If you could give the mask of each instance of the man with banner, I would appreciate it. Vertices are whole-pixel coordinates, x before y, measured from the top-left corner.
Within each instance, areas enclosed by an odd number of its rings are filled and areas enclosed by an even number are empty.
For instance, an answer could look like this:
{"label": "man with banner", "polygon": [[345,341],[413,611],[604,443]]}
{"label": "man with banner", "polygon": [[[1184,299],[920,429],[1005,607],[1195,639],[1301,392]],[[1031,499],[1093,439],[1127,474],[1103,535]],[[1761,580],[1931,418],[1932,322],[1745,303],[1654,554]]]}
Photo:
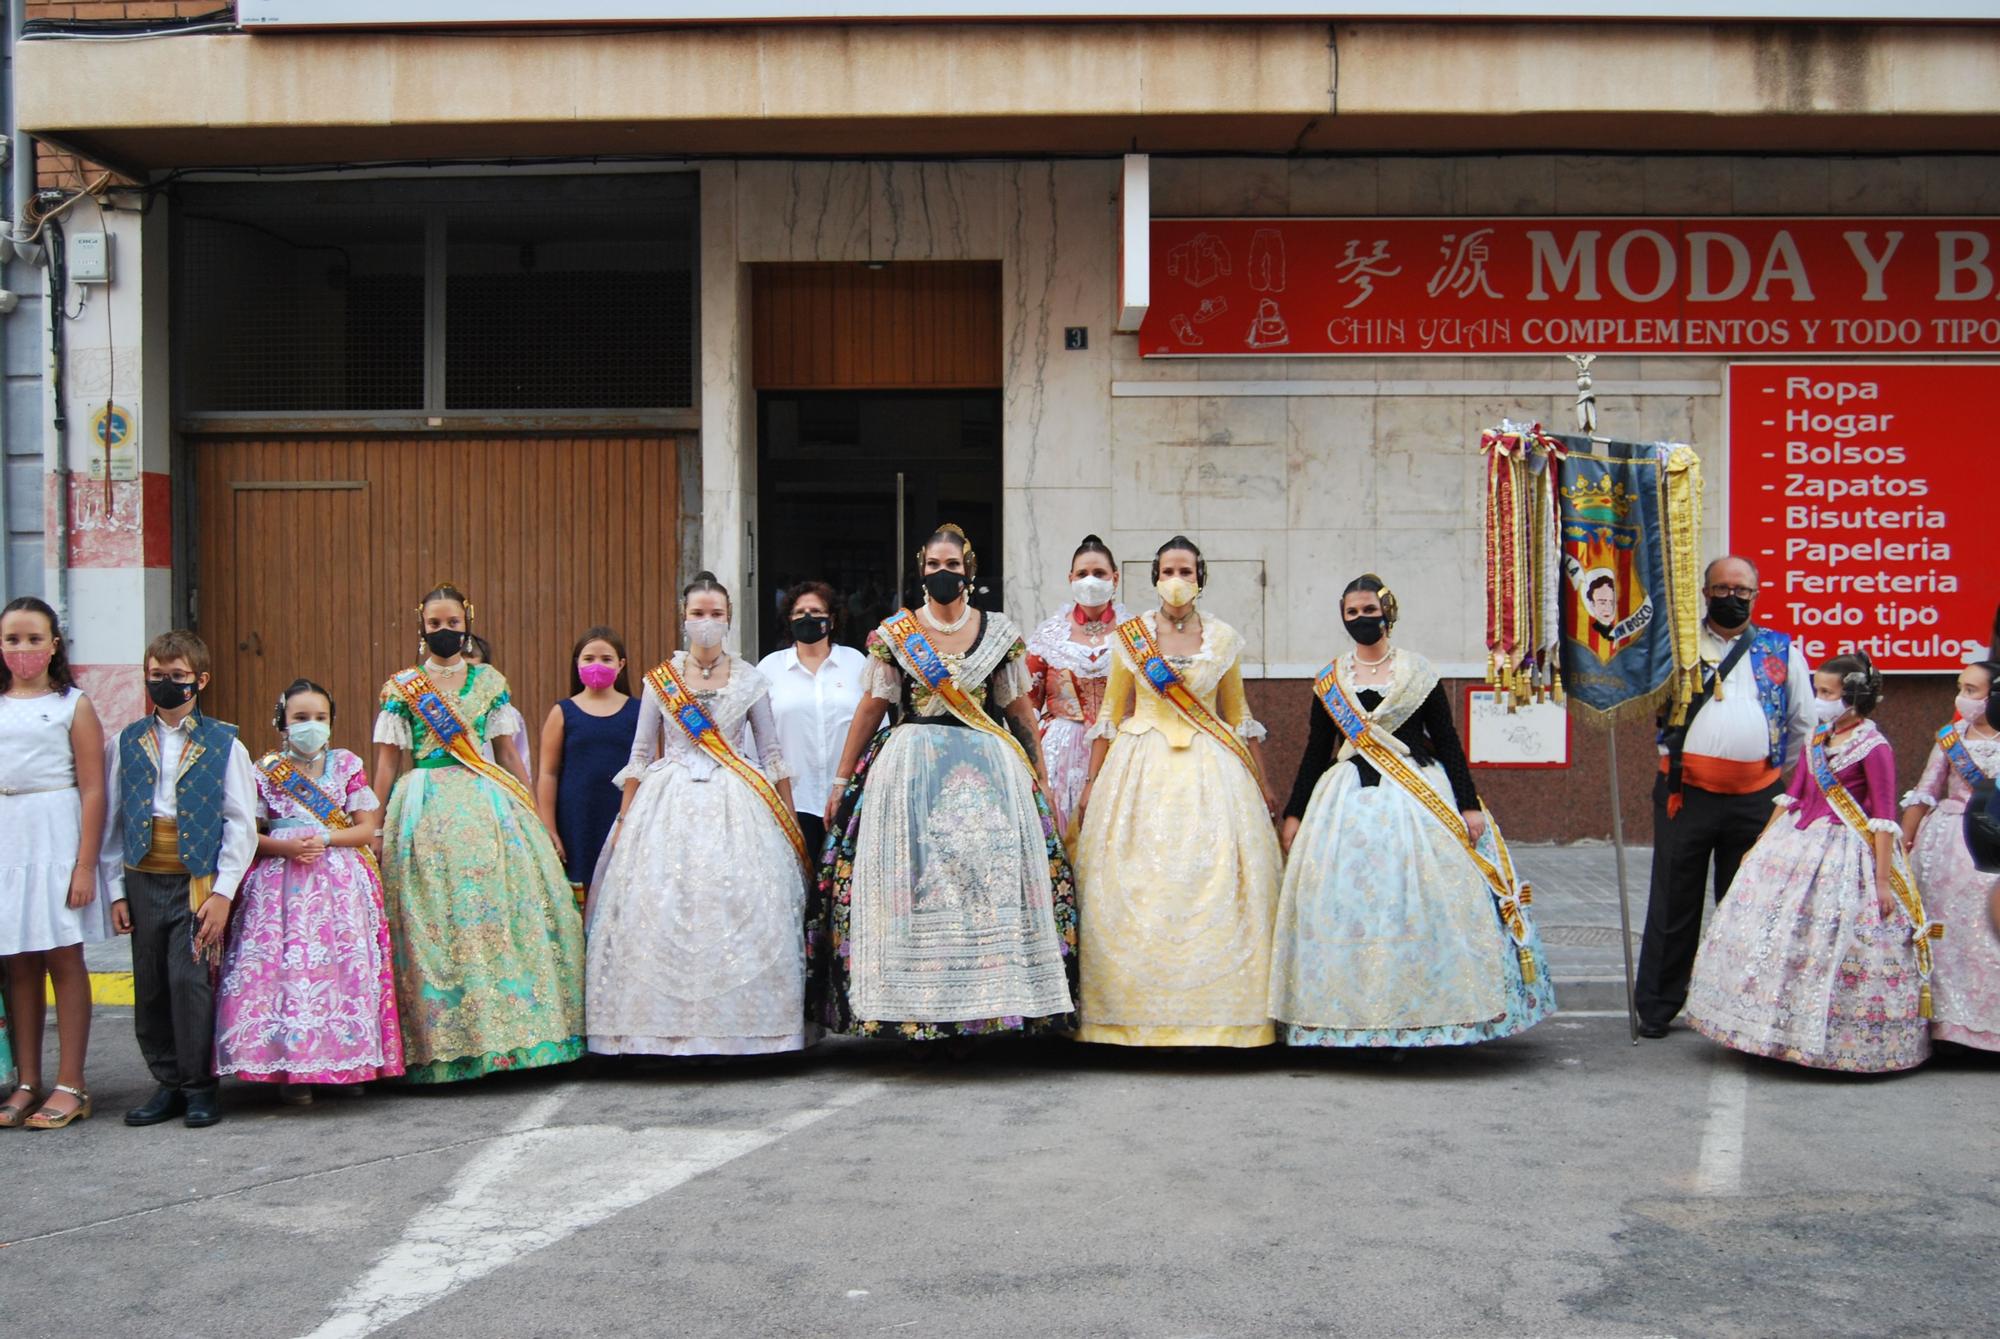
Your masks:
{"label": "man with banner", "polygon": [[1708,616],[1699,631],[1700,683],[1679,726],[1665,720],[1659,735],[1660,766],[1654,793],[1654,847],[1650,897],[1634,995],[1642,1037],[1662,1038],[1683,1007],[1701,931],[1703,896],[1712,865],[1716,901],[1726,896],[1738,866],[1770,818],[1785,768],[1802,756],[1814,724],[1812,679],[1799,649],[1788,635],[1753,625],[1750,615],[1759,592],[1758,570],[1749,559],[1731,555],[1712,560],[1702,578]]}

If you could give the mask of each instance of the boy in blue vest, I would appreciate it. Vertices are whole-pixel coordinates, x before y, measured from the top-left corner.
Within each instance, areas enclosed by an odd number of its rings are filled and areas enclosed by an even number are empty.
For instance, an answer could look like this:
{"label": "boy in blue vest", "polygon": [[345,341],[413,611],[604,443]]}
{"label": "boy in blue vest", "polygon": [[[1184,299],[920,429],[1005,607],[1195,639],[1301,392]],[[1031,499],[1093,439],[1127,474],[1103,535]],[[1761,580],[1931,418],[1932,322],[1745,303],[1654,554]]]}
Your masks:
{"label": "boy in blue vest", "polygon": [[251,760],[234,727],[201,715],[196,698],[209,682],[210,653],[192,632],[176,630],[156,637],[146,651],[146,685],[154,712],[122,730],[107,767],[106,788],[110,799],[104,866],[111,875],[114,926],[133,937],[135,1029],[142,1054],[159,1086],[150,1100],[125,1115],[126,1125],[155,1125],[180,1114],[191,1129],[219,1122],[218,1082],[213,1068],[214,976],[233,896],[256,854],[255,783]]}

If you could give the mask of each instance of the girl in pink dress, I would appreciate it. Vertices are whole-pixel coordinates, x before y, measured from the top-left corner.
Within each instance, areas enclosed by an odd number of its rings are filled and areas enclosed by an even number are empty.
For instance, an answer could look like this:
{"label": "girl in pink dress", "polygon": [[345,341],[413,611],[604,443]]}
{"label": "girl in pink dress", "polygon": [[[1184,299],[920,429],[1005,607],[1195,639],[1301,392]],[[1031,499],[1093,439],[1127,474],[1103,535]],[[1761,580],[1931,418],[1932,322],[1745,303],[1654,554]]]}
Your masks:
{"label": "girl in pink dress", "polygon": [[258,809],[269,830],[259,837],[259,858],[237,897],[216,995],[216,1071],[249,1080],[281,1083],[288,1102],[310,1102],[312,1084],[350,1085],[403,1073],[403,1053],[382,887],[370,846],[379,822],[378,804],[356,754],[327,747],[335,705],[324,687],[300,678],[280,698],[274,720],[285,746],[258,759]]}
{"label": "girl in pink dress", "polygon": [[[1869,718],[1881,696],[1881,678],[1863,654],[1829,659],[1814,675],[1820,726],[1765,831],[1742,863],[1731,890],[1709,919],[1695,963],[1687,1013],[1695,1029],[1725,1046],[1810,1067],[1874,1073],[1914,1068],[1930,1055],[1929,1028],[1920,1008],[1923,979],[1914,931],[1929,929],[1921,901],[1898,891],[1911,888],[1895,819],[1894,760],[1891,745]],[[1848,796],[1858,809],[1843,817]]]}
{"label": "girl in pink dress", "polygon": [[1980,873],[1974,866],[1963,833],[1963,812],[1976,784],[2000,775],[2000,732],[1988,718],[1991,690],[2000,673],[2000,663],[1988,661],[1965,666],[1958,679],[1957,720],[1941,730],[1918,785],[1902,797],[1904,838],[1914,876],[1934,917],[1950,929],[1935,946],[1933,1039],[2000,1052],[2000,937],[1985,931],[1989,903],[2000,886],[2000,876]]}

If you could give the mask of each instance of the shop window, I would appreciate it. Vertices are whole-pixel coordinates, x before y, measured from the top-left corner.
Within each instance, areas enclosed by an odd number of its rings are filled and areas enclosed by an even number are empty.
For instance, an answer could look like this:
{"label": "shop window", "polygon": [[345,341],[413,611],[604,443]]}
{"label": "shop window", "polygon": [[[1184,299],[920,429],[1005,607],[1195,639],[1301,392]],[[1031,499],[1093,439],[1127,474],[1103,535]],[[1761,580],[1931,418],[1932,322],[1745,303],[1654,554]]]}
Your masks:
{"label": "shop window", "polygon": [[446,227],[445,406],[451,410],[624,409],[685,408],[694,404],[693,294],[691,216],[598,207],[584,210],[452,214]]}
{"label": "shop window", "polygon": [[192,412],[351,412],[417,410],[424,406],[425,224],[421,217],[343,216],[337,211],[240,213],[187,210],[178,221],[181,264],[175,302],[183,397]]}

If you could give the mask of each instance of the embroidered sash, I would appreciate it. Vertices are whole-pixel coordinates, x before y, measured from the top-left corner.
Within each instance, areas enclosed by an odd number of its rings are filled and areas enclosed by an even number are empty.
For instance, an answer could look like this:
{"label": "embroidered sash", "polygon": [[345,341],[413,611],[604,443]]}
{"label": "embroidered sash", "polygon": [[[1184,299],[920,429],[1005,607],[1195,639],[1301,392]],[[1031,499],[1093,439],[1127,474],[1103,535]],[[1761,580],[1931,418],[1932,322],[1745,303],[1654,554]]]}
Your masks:
{"label": "embroidered sash", "polygon": [[390,683],[407,708],[435,734],[456,762],[499,787],[532,813],[537,813],[533,797],[519,779],[498,764],[482,757],[472,731],[449,701],[432,683],[420,667],[412,667],[394,675]]}
{"label": "embroidered sash", "polygon": [[1525,909],[1532,902],[1532,889],[1518,878],[1505,842],[1482,799],[1479,806],[1487,818],[1500,862],[1497,866],[1478,850],[1462,818],[1383,736],[1383,732],[1349,701],[1339,683],[1336,662],[1325,667],[1315,681],[1315,692],[1324,708],[1360,754],[1384,776],[1390,778],[1418,801],[1460,844],[1486,882],[1508,934],[1515,947],[1524,983],[1532,986],[1537,979]]}
{"label": "embroidered sash", "polygon": [[[296,801],[324,825],[335,830],[347,830],[355,826],[355,820],[340,803],[317,783],[303,773],[282,753],[273,750],[258,760],[257,766],[278,789]],[[374,869],[376,864],[373,850],[365,845],[355,849],[367,865]]]}
{"label": "embroidered sash", "polygon": [[[1931,941],[1943,938],[1944,925],[1928,920],[1922,899],[1904,860],[1900,843],[1892,843],[1892,856],[1888,873],[1888,885],[1911,923],[1920,979],[1919,1017],[1929,1020],[1933,1015],[1930,982],[1933,960]],[[1818,726],[1807,750],[1806,763],[1833,811],[1873,851],[1874,843],[1869,818],[1856,799],[1838,779],[1829,760],[1827,746],[1832,734],[1831,724]]]}
{"label": "embroidered sash", "polygon": [[660,699],[664,713],[680,727],[692,744],[741,781],[762,801],[781,827],[806,871],[812,873],[815,863],[790,805],[784,802],[773,784],[760,771],[735,751],[715,722],[668,661],[664,661],[648,672],[646,679]]}
{"label": "embroidered sash", "polygon": [[1174,708],[1198,730],[1223,746],[1261,783],[1256,763],[1246,744],[1231,727],[1210,711],[1159,650],[1142,617],[1134,617],[1119,626],[1117,634],[1120,644],[1139,668],[1138,678],[1159,697]]}
{"label": "embroidered sash", "polygon": [[878,630],[902,664],[936,694],[961,723],[1006,741],[1035,778],[1039,770],[1018,740],[990,716],[966,690],[922,631],[914,614],[908,609],[903,609],[878,626]]}
{"label": "embroidered sash", "polygon": [[1937,744],[1967,784],[1975,789],[1988,779],[1985,774],[1972,757],[1965,743],[1960,723],[1955,722],[1938,730]]}

